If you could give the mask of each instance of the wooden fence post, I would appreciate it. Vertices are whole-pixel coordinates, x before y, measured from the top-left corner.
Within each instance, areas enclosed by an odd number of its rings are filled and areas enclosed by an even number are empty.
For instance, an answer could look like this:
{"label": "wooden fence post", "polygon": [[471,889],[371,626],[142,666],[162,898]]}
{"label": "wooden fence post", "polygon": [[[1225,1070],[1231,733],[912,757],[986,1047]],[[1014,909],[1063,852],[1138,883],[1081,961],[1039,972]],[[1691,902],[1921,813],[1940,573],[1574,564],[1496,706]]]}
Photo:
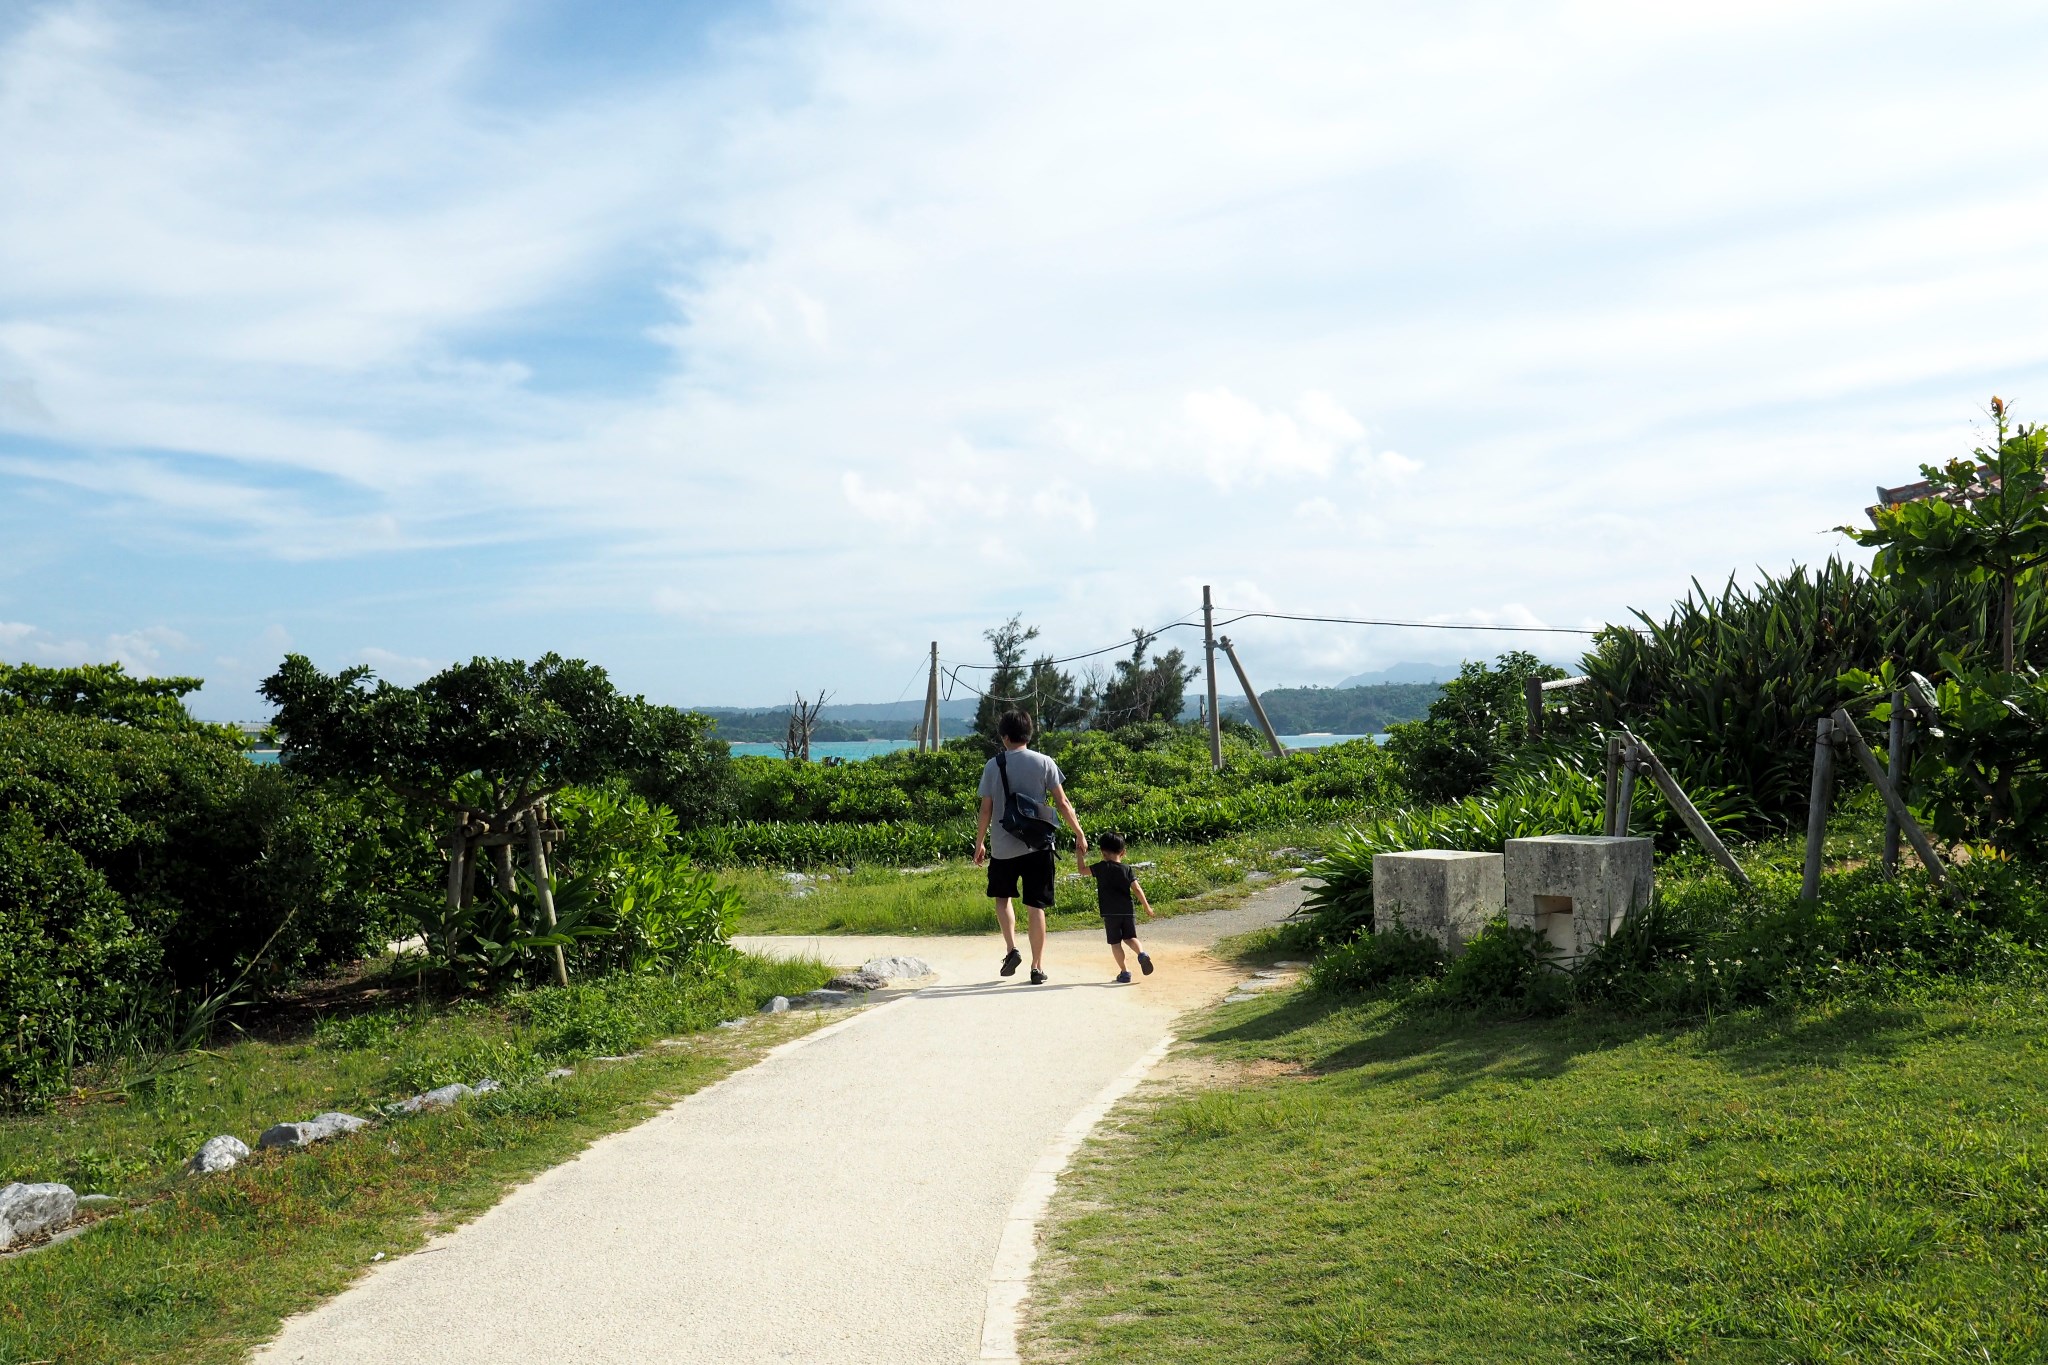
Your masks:
{"label": "wooden fence post", "polygon": [[1687,795],[1651,749],[1639,739],[1633,739],[1635,751],[1666,799],[1677,812],[1695,838],[1710,854],[1741,890],[1751,890],[1750,880],[1720,838],[1705,821]]}
{"label": "wooden fence post", "polygon": [[[1888,734],[1889,779],[1895,791],[1900,788],[1904,775],[1905,719],[1904,696],[1902,691],[1894,690],[1890,696],[1890,714]],[[1887,875],[1896,875],[1899,866],[1900,826],[1887,804],[1883,848],[1883,864]]]}
{"label": "wooden fence post", "polygon": [[[539,807],[529,811],[526,818],[526,828],[530,865],[545,926],[550,933],[554,932],[558,923],[540,822],[541,816]],[[557,985],[568,985],[565,957],[560,943],[552,946]]]}
{"label": "wooden fence post", "polygon": [[1531,675],[1524,682],[1528,738],[1539,741],[1543,736],[1543,682]]}
{"label": "wooden fence post", "polygon": [[1638,766],[1635,743],[1632,739],[1624,742],[1621,752],[1621,764],[1614,819],[1610,834],[1615,837],[1627,837],[1632,816],[1632,803]]}
{"label": "wooden fence post", "polygon": [[1802,900],[1817,900],[1824,850],[1828,808],[1832,787],[1834,755],[1831,718],[1822,717],[1817,722],[1810,796],[1808,829],[1802,885]]}
{"label": "wooden fence post", "polygon": [[1933,844],[1891,784],[1845,708],[1834,713],[1834,730],[1855,752],[1866,773],[1914,849],[1936,885],[1945,889],[1946,879]]}
{"label": "wooden fence post", "polygon": [[1617,736],[1609,736],[1606,741],[1603,798],[1603,834],[1611,836],[1615,833],[1617,791],[1622,740]]}

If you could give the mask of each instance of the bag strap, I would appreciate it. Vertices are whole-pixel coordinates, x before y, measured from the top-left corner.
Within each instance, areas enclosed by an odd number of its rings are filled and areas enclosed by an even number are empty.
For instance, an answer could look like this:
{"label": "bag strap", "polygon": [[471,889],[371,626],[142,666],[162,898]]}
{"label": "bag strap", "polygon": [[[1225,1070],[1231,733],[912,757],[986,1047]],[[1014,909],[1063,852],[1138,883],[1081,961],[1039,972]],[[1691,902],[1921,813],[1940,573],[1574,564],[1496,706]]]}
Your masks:
{"label": "bag strap", "polygon": [[1013,799],[1013,795],[1007,773],[1006,755],[1007,751],[999,749],[996,760],[1004,793],[1006,805]]}

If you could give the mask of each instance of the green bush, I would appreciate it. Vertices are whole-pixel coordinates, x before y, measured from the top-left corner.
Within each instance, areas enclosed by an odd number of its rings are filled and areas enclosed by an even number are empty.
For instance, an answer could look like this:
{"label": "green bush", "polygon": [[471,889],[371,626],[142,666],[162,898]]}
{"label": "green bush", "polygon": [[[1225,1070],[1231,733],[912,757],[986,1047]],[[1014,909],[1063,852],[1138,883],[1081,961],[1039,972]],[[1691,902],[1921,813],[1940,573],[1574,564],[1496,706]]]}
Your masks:
{"label": "green bush", "polygon": [[[1984,580],[1940,587],[1872,577],[1857,567],[1833,558],[1818,569],[1797,568],[1745,590],[1731,582],[1717,598],[1698,586],[1661,621],[1639,612],[1642,630],[1614,627],[1602,633],[1584,664],[1593,683],[1572,693],[1572,705],[1590,708],[1604,723],[1625,723],[1650,744],[1685,786],[1728,792],[1741,829],[1754,835],[1799,826],[1808,799],[1815,720],[1851,700],[1858,688],[1841,677],[1853,670],[1877,670],[1884,662],[1933,675],[1944,652],[1978,663],[1995,657],[1998,629],[1996,585]],[[2048,618],[2048,585],[2038,578],[2021,585],[2015,629],[2023,647]]]}
{"label": "green bush", "polygon": [[1547,963],[1551,947],[1536,931],[1511,925],[1504,918],[1491,921],[1446,968],[1431,998],[1438,1004],[1464,1008],[1523,1007],[1539,1013],[1551,1013],[1562,1007],[1570,998],[1570,979]]}
{"label": "green bush", "polygon": [[198,1000],[231,984],[251,995],[325,968],[383,940],[394,922],[395,886],[410,850],[380,812],[247,760],[235,739],[214,727],[145,727],[63,713],[23,710],[0,719],[0,948],[8,956],[0,994],[10,1036],[0,1085],[17,1103],[48,1094],[68,1069],[120,1043],[147,1044],[144,1033],[176,1033]]}
{"label": "green bush", "polygon": [[1436,802],[1457,800],[1481,791],[1516,753],[1528,744],[1528,714],[1524,688],[1527,679],[1551,680],[1566,677],[1563,670],[1543,663],[1524,651],[1500,655],[1497,669],[1474,661],[1463,665],[1458,676],[1444,685],[1424,720],[1391,725],[1387,748],[1398,764],[1406,787],[1419,799]]}
{"label": "green bush", "polygon": [[1444,970],[1445,954],[1435,939],[1404,928],[1362,935],[1317,957],[1308,978],[1313,989],[1329,992],[1348,992],[1372,989],[1393,981],[1436,977]]}

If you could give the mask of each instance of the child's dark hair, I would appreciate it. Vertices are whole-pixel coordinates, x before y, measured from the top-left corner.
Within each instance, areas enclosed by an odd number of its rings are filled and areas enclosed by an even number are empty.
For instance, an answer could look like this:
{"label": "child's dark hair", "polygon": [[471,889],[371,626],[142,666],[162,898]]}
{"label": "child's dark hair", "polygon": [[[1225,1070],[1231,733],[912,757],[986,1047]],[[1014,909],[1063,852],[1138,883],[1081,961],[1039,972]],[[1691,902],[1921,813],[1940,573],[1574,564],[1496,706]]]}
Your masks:
{"label": "child's dark hair", "polygon": [[1014,743],[1028,743],[1034,732],[1034,722],[1028,713],[1014,709],[1003,713],[998,722],[998,732],[1004,739]]}
{"label": "child's dark hair", "polygon": [[1098,836],[1097,842],[1100,849],[1106,853],[1119,854],[1126,850],[1126,842],[1120,835],[1113,833],[1105,833]]}

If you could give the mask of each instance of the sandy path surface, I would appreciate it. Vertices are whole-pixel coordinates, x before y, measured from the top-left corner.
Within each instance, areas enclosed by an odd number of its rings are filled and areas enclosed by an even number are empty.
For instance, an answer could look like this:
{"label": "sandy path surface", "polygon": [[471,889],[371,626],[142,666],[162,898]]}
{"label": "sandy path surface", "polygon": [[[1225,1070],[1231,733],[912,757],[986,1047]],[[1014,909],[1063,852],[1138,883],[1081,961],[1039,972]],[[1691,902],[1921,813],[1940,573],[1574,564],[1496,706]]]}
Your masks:
{"label": "sandy path surface", "polygon": [[1140,924],[1160,971],[1120,987],[1099,930],[1056,933],[1047,943],[1047,986],[998,978],[998,937],[786,937],[742,939],[748,950],[816,956],[846,966],[897,951],[923,957],[939,971],[936,983],[808,1037],[537,1177],[481,1217],[372,1272],[319,1309],[288,1321],[259,1362],[824,1362],[955,1365],[978,1357],[992,1271],[1006,1218],[1048,1150],[1101,1093],[1157,1047],[1180,1012],[1219,997],[1241,976],[1204,955],[1207,943],[1284,918],[1300,902],[1298,883],[1281,883],[1234,909]]}

